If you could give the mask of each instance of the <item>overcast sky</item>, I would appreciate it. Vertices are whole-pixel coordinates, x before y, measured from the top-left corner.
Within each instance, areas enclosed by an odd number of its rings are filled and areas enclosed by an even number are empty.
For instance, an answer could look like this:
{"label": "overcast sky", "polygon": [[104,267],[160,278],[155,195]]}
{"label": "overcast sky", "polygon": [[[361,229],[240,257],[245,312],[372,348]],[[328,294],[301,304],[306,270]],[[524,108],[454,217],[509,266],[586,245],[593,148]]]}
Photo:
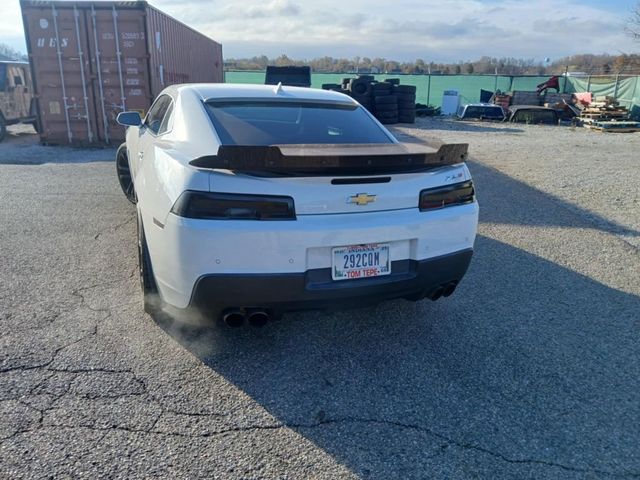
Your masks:
{"label": "overcast sky", "polygon": [[[476,59],[484,55],[497,57],[556,58],[576,53],[631,53],[640,51],[640,43],[635,42],[623,33],[626,22],[638,0],[392,0],[181,0],[150,0],[151,4],[222,43],[225,57],[244,57],[265,54],[272,57],[283,53],[295,58],[311,58],[320,56],[347,57],[362,56],[391,58],[401,60],[452,61]],[[18,0],[1,0],[0,40],[24,52],[25,48]]]}

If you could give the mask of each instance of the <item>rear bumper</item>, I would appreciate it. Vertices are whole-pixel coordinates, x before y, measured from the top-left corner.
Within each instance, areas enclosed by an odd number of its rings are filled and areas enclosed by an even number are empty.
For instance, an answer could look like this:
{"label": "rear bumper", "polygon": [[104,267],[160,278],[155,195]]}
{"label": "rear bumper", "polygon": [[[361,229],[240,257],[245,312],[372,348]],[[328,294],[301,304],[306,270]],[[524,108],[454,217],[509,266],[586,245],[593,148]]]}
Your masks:
{"label": "rear bumper", "polygon": [[[349,214],[301,215],[294,221],[265,222],[253,221],[218,221],[186,219],[169,213],[162,228],[149,217],[143,218],[154,274],[162,299],[174,308],[185,308],[193,301],[196,284],[209,277],[223,279],[221,290],[235,296],[234,288],[227,288],[226,281],[234,282],[236,278],[274,279],[291,279],[304,287],[297,290],[311,290],[302,300],[313,300],[316,291],[327,287],[332,263],[332,247],[373,243],[389,244],[393,269],[391,277],[372,281],[383,283],[391,281],[397,272],[406,272],[398,280],[402,281],[419,271],[419,263],[473,248],[478,218],[478,204],[474,203],[430,212],[420,212],[416,209]],[[350,289],[356,287],[336,287],[340,289]]]}
{"label": "rear bumper", "polygon": [[222,274],[204,275],[197,280],[192,295],[190,306],[217,316],[229,309],[249,307],[270,309],[274,314],[297,310],[334,309],[369,305],[396,298],[409,298],[416,299],[431,295],[441,285],[460,281],[466,272],[472,257],[472,248],[425,260],[401,260],[392,262],[391,275],[366,279],[332,281],[330,268],[315,269],[300,273],[258,274]]}

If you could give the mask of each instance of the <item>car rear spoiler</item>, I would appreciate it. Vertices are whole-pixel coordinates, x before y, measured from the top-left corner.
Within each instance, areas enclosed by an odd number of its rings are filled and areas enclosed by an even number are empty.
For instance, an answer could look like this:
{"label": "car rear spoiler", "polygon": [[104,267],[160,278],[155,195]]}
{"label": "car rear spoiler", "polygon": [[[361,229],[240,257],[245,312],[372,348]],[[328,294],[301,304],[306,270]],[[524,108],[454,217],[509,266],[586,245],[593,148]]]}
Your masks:
{"label": "car rear spoiler", "polygon": [[308,176],[331,175],[363,175],[419,172],[443,166],[461,163],[467,159],[468,144],[446,144],[430,142],[426,143],[370,144],[306,144],[255,146],[220,145],[217,155],[203,156],[191,161],[189,165],[204,169],[222,169],[262,176]]}

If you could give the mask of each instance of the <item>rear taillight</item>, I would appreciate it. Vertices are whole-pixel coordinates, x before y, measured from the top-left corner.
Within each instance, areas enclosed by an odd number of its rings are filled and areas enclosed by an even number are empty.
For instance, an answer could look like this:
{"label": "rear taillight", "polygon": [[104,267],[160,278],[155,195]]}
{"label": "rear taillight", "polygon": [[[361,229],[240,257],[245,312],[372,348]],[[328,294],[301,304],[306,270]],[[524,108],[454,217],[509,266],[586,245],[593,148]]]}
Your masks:
{"label": "rear taillight", "polygon": [[254,195],[223,193],[212,193],[196,191],[184,191],[172,207],[172,213],[182,217],[198,219],[227,220],[295,220],[295,210],[293,198],[284,196]]}
{"label": "rear taillight", "polygon": [[422,212],[446,207],[473,203],[474,199],[474,189],[472,180],[464,182],[420,191],[419,208]]}

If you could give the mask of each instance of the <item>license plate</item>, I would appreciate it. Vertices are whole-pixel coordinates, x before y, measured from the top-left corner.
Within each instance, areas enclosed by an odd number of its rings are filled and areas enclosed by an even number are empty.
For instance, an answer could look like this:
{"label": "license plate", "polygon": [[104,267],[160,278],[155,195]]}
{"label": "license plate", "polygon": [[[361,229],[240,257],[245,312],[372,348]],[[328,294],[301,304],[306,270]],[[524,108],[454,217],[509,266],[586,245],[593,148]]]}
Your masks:
{"label": "license plate", "polygon": [[390,251],[389,244],[366,244],[364,245],[356,245],[332,248],[332,276],[333,280],[343,280],[367,278],[386,275],[391,273]]}

